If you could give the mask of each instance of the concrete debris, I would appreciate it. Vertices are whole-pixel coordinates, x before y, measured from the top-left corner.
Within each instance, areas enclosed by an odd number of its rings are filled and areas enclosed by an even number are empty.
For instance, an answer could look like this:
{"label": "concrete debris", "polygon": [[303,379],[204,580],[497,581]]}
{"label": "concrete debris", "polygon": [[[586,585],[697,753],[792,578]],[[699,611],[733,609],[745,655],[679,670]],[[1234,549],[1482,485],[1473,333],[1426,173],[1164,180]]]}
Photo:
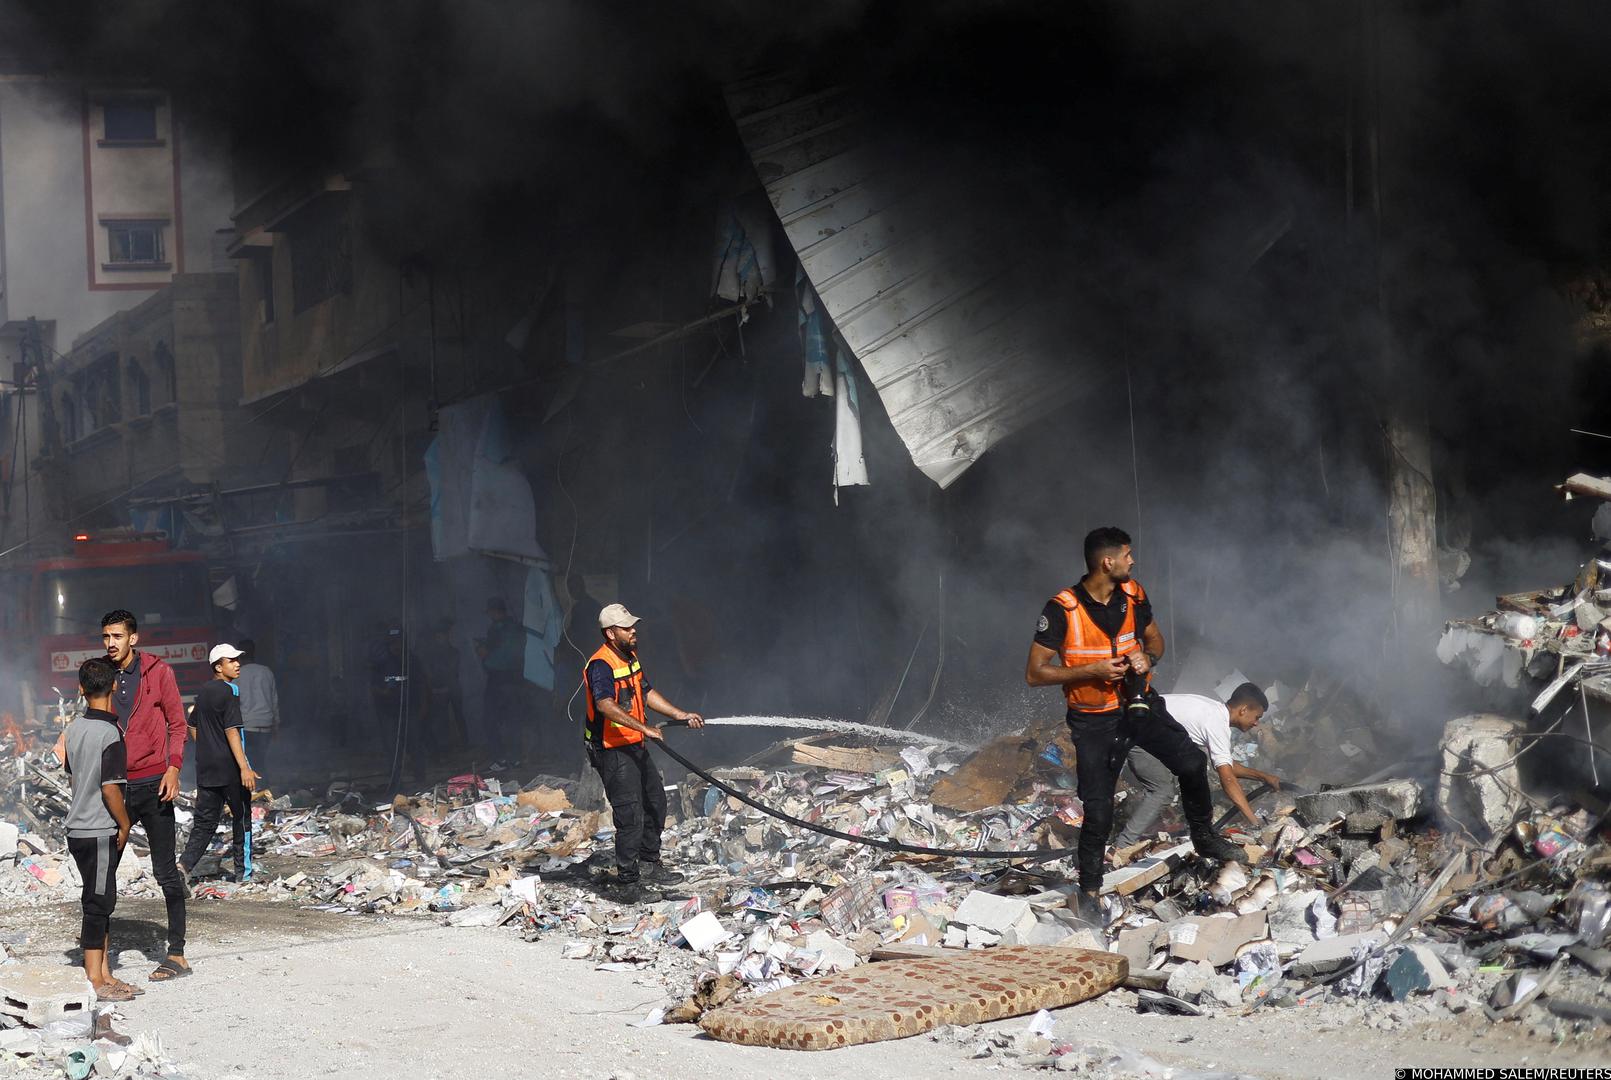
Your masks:
{"label": "concrete debris", "polygon": [[1436,800],[1438,811],[1448,819],[1480,831],[1481,838],[1490,840],[1503,836],[1524,806],[1516,752],[1526,725],[1521,721],[1491,714],[1480,714],[1453,719],[1446,725],[1440,746],[1441,761]]}
{"label": "concrete debris", "polygon": [[[1189,1015],[1294,1004],[1318,994],[1395,1009],[1481,1017],[1501,963],[1558,974],[1530,999],[1511,997],[1507,1014],[1527,1023],[1603,1025],[1595,1009],[1554,1003],[1596,1001],[1593,981],[1611,971],[1611,864],[1604,822],[1574,803],[1486,804],[1479,784],[1464,825],[1487,838],[1486,851],[1440,826],[1455,817],[1455,785],[1439,785],[1436,820],[1414,780],[1394,779],[1312,793],[1266,792],[1254,797],[1265,823],[1237,837],[1251,855],[1247,866],[1201,860],[1167,811],[1152,839],[1113,855],[1104,886],[1105,933],[1077,924],[1069,907],[1071,858],[1024,862],[897,855],[802,830],[768,816],[693,775],[673,792],[664,858],[685,880],[620,900],[612,885],[613,824],[592,790],[576,779],[464,774],[423,793],[377,802],[346,786],[261,796],[252,806],[259,873],[246,883],[216,879],[216,858],[203,860],[197,903],[270,900],[365,916],[414,917],[556,943],[564,956],[665,988],[659,1020],[683,1023],[837,977],[866,978],[899,956],[990,957],[1021,949],[1079,957],[1089,950],[1127,963],[1140,1010]],[[1048,725],[995,741],[975,756],[941,746],[861,745],[842,732],[828,745],[788,739],[742,766],[713,770],[726,783],[799,819],[922,847],[1035,849],[1072,847],[1082,819],[1063,725]],[[42,905],[71,901],[78,886],[62,833],[65,775],[36,750],[0,773],[0,842],[0,895]],[[1312,751],[1309,735],[1354,747],[1352,776],[1368,776],[1402,751],[1374,738],[1361,712],[1322,687],[1284,691],[1283,714],[1305,724],[1305,738],[1284,738],[1276,720],[1239,750],[1294,776],[1339,759]],[[1444,734],[1445,772],[1478,767],[1506,777],[1495,747],[1510,746],[1515,726],[1481,715],[1452,722]],[[990,1056],[1062,1070],[1069,1045],[1042,1031],[976,1039]],[[122,895],[158,897],[142,856],[120,864]],[[1371,1013],[1398,1026],[1402,1015]]]}
{"label": "concrete debris", "polygon": [[976,928],[1000,935],[1012,934],[1017,939],[1026,939],[1035,926],[1035,915],[1027,901],[1014,897],[997,896],[979,889],[970,893],[956,910],[951,921],[962,926]]}
{"label": "concrete debris", "polygon": [[1325,823],[1336,818],[1372,811],[1400,820],[1415,818],[1423,810],[1423,794],[1420,784],[1410,779],[1395,779],[1356,787],[1337,788],[1297,797],[1293,803],[1298,818],[1310,825]]}

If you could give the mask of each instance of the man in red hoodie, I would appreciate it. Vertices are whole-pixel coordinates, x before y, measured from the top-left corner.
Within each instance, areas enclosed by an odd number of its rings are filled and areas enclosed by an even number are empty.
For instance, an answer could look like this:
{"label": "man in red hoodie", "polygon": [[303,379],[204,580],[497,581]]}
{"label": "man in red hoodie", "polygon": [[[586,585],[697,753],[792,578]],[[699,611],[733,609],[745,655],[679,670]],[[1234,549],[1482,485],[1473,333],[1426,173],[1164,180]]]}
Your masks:
{"label": "man in red hoodie", "polygon": [[178,792],[188,726],[173,670],[161,659],[138,651],[137,617],[122,608],[110,612],[102,618],[102,640],[109,658],[118,669],[113,696],[127,751],[126,807],[132,823],[143,827],[148,841],[153,874],[162,889],[167,910],[168,955],[150,976],[151,981],[165,981],[191,973],[185,957],[186,890],[177,865],[174,799]]}

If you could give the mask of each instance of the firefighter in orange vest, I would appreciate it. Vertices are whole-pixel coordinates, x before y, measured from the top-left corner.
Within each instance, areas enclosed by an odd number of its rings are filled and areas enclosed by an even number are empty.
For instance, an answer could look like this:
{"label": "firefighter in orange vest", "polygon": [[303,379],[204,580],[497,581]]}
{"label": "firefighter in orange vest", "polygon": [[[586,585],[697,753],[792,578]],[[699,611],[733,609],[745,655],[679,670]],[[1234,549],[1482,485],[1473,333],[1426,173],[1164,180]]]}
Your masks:
{"label": "firefighter in orange vest", "polygon": [[1067,703],[1067,718],[1076,752],[1077,791],[1085,809],[1078,847],[1078,886],[1069,903],[1080,919],[1100,929],[1104,926],[1099,900],[1104,852],[1112,826],[1116,780],[1130,745],[1141,746],[1168,767],[1178,780],[1193,844],[1199,853],[1219,860],[1246,859],[1243,851],[1214,832],[1206,757],[1181,726],[1172,720],[1150,684],[1152,670],[1165,653],[1165,643],[1144,590],[1131,576],[1134,563],[1130,536],[1116,527],[1093,530],[1084,540],[1085,577],[1058,593],[1044,607],[1027,661],[1026,680],[1031,686],[1061,686]]}
{"label": "firefighter in orange vest", "polygon": [[583,675],[586,704],[585,742],[590,763],[600,775],[611,808],[615,829],[616,875],[611,887],[612,898],[628,904],[648,898],[641,882],[663,887],[677,883],[682,877],[662,864],[661,843],[667,807],[663,779],[647,748],[645,739],[663,740],[662,728],[647,723],[648,708],[695,729],[704,725],[701,715],[677,708],[649,684],[636,654],[639,619],[618,603],[605,606],[598,617],[604,643],[587,661]]}

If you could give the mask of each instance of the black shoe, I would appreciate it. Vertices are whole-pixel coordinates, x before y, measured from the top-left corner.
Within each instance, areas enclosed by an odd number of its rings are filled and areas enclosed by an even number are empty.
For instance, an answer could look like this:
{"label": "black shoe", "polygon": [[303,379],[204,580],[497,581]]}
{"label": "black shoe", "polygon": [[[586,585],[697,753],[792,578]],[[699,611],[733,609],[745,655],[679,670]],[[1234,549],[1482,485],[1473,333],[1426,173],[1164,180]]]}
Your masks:
{"label": "black shoe", "polygon": [[1078,921],[1099,932],[1105,930],[1106,920],[1099,898],[1097,894],[1077,889],[1068,898],[1066,905],[1074,914]]}
{"label": "black shoe", "polygon": [[684,880],[684,875],[680,873],[669,869],[661,863],[643,863],[640,870],[640,879],[654,885],[664,886],[681,884]]}
{"label": "black shoe", "polygon": [[1231,842],[1214,832],[1204,832],[1192,837],[1192,841],[1195,852],[1203,857],[1224,862],[1238,862],[1246,864],[1251,862],[1246,852],[1241,846]]}
{"label": "black shoe", "polygon": [[659,894],[639,881],[635,880],[626,882],[617,881],[605,886],[601,891],[605,898],[614,903],[625,905],[646,904],[658,902],[660,898]]}

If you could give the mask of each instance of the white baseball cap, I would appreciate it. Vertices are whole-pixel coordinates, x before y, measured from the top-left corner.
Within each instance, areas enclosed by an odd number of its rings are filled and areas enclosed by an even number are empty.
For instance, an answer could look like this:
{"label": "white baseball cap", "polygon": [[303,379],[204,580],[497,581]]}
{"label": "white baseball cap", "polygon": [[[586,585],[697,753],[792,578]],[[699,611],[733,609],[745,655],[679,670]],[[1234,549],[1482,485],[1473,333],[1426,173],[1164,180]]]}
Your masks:
{"label": "white baseball cap", "polygon": [[605,606],[601,611],[599,617],[599,625],[601,629],[616,628],[628,628],[634,626],[641,620],[620,603],[615,603]]}
{"label": "white baseball cap", "polygon": [[215,664],[222,659],[233,659],[244,655],[242,651],[227,643],[222,643],[212,648],[209,657],[209,664]]}

